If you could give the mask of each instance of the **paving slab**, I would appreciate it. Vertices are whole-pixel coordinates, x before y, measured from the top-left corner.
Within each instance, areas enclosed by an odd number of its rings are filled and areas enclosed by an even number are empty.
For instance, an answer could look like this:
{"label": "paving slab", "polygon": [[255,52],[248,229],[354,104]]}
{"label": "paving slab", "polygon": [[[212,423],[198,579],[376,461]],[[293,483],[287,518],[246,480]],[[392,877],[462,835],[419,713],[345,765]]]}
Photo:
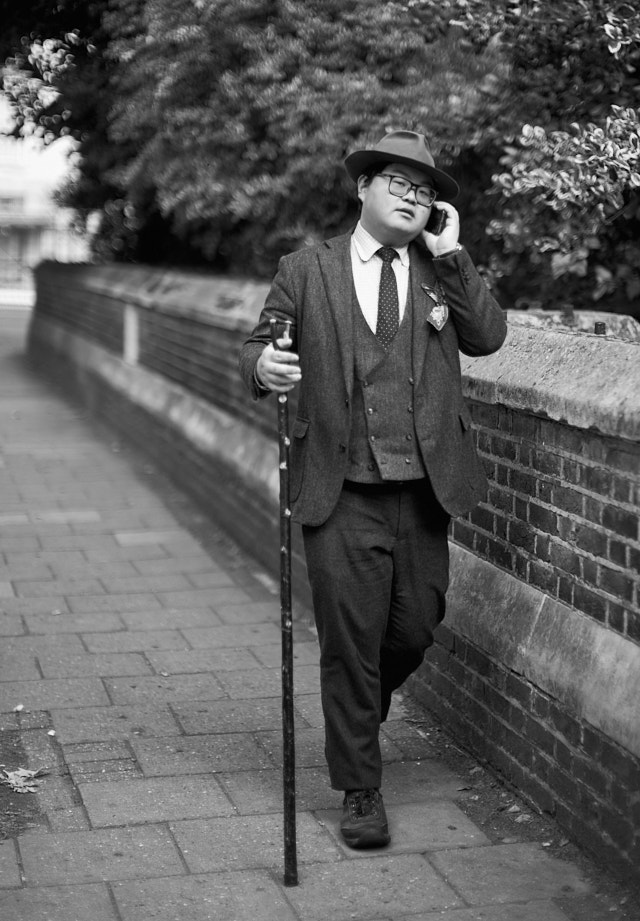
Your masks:
{"label": "paving slab", "polygon": [[234,813],[233,805],[216,779],[217,775],[208,774],[181,777],[177,783],[175,777],[157,777],[129,780],[122,780],[117,783],[93,784],[78,784],[78,790],[93,827],[116,826],[212,816],[224,816]]}
{"label": "paving slab", "polygon": [[245,871],[240,872],[190,876],[186,877],[135,881],[131,883],[115,883],[112,888],[122,921],[140,921],[148,919],[155,921],[248,921],[255,918],[261,921],[300,921],[300,916],[294,912],[282,889],[267,871]]}
{"label": "paving slab", "polygon": [[64,743],[108,740],[142,736],[157,736],[178,734],[180,730],[168,708],[164,706],[149,707],[135,706],[128,707],[113,706],[109,707],[90,707],[51,711],[52,722],[60,741]]}
{"label": "paving slab", "polygon": [[525,902],[571,896],[581,896],[591,891],[591,886],[576,866],[547,855],[538,843],[522,844],[497,845],[469,850],[449,850],[430,855],[429,859],[445,878],[454,880],[457,891],[472,905],[486,905],[513,902]]}
{"label": "paving slab", "polygon": [[213,735],[181,736],[170,738],[140,739],[131,740],[131,747],[142,770],[147,777],[160,776],[180,776],[184,774],[196,774],[269,769],[274,767],[274,761],[267,750],[252,733],[245,732],[233,732]]}
{"label": "paving slab", "polygon": [[[391,846],[385,850],[385,854],[422,853],[457,848],[471,848],[489,846],[491,841],[455,804],[448,801],[431,801],[406,804],[393,804],[387,809],[391,839]],[[339,827],[342,809],[317,811],[316,816],[325,826],[347,859],[359,859],[366,855],[365,851],[352,850],[345,845],[340,834]]]}
{"label": "paving slab", "polygon": [[103,680],[104,686],[113,703],[117,705],[125,704],[144,705],[169,702],[215,700],[229,696],[214,675],[205,673],[188,675],[131,677]]}
{"label": "paving slab", "polygon": [[[152,673],[152,668],[141,654],[135,653],[91,654],[87,653],[75,653],[60,649],[56,651],[52,650],[39,653],[37,659],[38,664],[45,678],[86,677],[94,676],[115,677],[148,675]],[[23,678],[30,678],[30,674],[24,674]],[[3,671],[2,665],[0,661],[0,675]]]}
{"label": "paving slab", "polygon": [[92,678],[66,678],[23,681],[14,681],[0,682],[0,710],[11,710],[17,705],[21,704],[28,709],[41,709],[85,706],[108,706],[110,701],[100,680]]}
{"label": "paving slab", "polygon": [[[185,861],[192,873],[218,872],[226,870],[265,868],[280,870],[284,859],[282,817],[280,813],[264,815],[206,819],[169,824]],[[298,864],[333,863],[342,860],[342,854],[321,823],[306,813],[298,817],[296,832]],[[224,847],[220,847],[220,841],[224,841]]]}
{"label": "paving slab", "polygon": [[150,877],[184,874],[184,867],[172,837],[166,828],[156,827],[126,827],[54,834],[46,833],[31,834],[20,839],[19,846],[26,883],[30,885],[54,885],[128,879],[142,879]]}
{"label": "paving slab", "polygon": [[48,886],[44,888],[32,888],[4,891],[1,898],[2,917],[9,921],[90,921],[120,921],[106,884],[91,884],[89,885],[78,885]]}
{"label": "paving slab", "polygon": [[146,658],[157,673],[168,675],[172,674],[205,672],[211,670],[217,674],[221,671],[252,668],[259,669],[260,663],[251,649],[227,648],[222,649],[208,648],[204,650],[196,649],[161,651],[147,651]]}
{"label": "paving slab", "polygon": [[125,612],[120,616],[129,630],[134,631],[148,630],[179,629],[198,627],[222,626],[220,619],[211,608],[159,608],[148,611]]}
{"label": "paving slab", "polygon": [[451,911],[421,913],[404,916],[393,915],[394,921],[569,921],[568,917],[558,906],[551,902],[537,900],[532,902],[512,904],[506,907],[497,906],[477,907],[466,909],[455,909]]}
{"label": "paving slab", "polygon": [[100,618],[95,617],[95,613],[72,613],[53,608],[45,612],[25,614],[24,619],[30,633],[35,634],[53,634],[65,633],[72,634],[88,632],[115,632],[123,630],[125,626],[119,614],[114,612],[104,612]]}
{"label": "paving slab", "polygon": [[365,857],[356,862],[349,861],[337,864],[315,864],[300,869],[300,885],[287,891],[287,895],[294,908],[305,921],[367,921],[381,917],[448,909],[464,906],[464,902],[421,855],[403,855],[395,857],[379,856]]}
{"label": "paving slab", "polygon": [[[14,887],[20,885],[20,872],[15,845],[13,840],[0,841],[0,889],[7,887]],[[0,906],[4,897],[0,894]]]}
{"label": "paving slab", "polygon": [[188,704],[179,702],[173,705],[172,710],[185,734],[219,733],[233,732],[240,726],[247,732],[280,728],[282,724],[282,706],[281,699],[275,695],[270,698],[258,698],[247,701],[236,701],[224,700],[208,702],[204,701]]}

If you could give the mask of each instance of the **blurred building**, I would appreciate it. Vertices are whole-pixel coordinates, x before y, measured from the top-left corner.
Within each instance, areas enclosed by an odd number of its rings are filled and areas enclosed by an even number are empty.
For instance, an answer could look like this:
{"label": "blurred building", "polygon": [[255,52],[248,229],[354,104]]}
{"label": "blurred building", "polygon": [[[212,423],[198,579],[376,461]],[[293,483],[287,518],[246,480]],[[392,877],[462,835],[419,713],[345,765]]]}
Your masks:
{"label": "blurred building", "polygon": [[54,204],[52,195],[66,168],[66,157],[50,148],[44,149],[33,141],[0,136],[0,306],[31,306],[33,299],[32,269],[43,259],[53,259],[59,261],[86,261],[88,257],[87,240],[72,230],[70,213]]}

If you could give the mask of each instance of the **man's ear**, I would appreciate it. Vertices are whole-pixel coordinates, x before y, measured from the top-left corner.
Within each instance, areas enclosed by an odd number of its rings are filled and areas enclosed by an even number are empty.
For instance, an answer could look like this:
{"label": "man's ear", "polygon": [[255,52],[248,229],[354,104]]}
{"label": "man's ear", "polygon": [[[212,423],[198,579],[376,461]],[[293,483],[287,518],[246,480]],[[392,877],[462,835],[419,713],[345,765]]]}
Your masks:
{"label": "man's ear", "polygon": [[370,178],[363,174],[358,177],[357,184],[358,197],[362,203],[365,193],[370,181]]}

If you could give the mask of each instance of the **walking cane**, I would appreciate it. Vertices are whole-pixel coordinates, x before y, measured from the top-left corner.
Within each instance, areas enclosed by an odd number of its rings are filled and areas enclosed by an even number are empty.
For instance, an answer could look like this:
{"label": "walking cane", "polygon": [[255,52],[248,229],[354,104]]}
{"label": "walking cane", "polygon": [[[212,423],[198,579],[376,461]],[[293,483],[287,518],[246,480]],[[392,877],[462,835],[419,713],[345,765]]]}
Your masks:
{"label": "walking cane", "polygon": [[[286,393],[280,393],[278,398],[279,466],[280,500],[280,587],[281,609],[283,754],[284,830],[284,886],[298,885],[296,842],[295,757],[293,695],[293,650],[291,584],[291,511],[289,505],[289,445],[288,399]],[[277,320],[270,319],[273,348],[278,349],[277,336]],[[285,324],[285,337],[289,338],[290,320]]]}

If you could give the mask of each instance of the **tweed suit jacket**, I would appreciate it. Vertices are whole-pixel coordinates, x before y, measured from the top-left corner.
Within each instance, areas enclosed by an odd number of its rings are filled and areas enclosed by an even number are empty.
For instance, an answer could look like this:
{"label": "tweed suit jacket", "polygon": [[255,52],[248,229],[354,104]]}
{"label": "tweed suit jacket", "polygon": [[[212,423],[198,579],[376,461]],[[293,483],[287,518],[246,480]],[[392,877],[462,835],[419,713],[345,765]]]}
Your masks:
{"label": "tweed suit jacket", "polygon": [[[302,374],[296,417],[291,428],[290,477],[290,499],[294,521],[315,527],[327,520],[339,497],[346,474],[354,381],[353,283],[349,233],[283,257],[255,329],[239,351],[240,374],[256,400],[268,395],[255,385],[254,370],[262,350],[271,340],[269,320],[291,321],[292,350],[299,354]],[[500,348],[507,332],[503,312],[490,293],[465,250],[435,261],[421,241],[410,244],[410,283],[413,300],[413,323],[428,324],[427,349],[416,355],[416,335],[413,348],[415,428],[424,462],[437,499],[450,516],[463,515],[477,504],[485,493],[487,481],[473,442],[470,416],[462,397],[459,351],[471,356],[490,354]],[[426,320],[433,303],[422,285],[433,287],[438,279],[442,285],[450,312],[446,323],[439,331]]]}

